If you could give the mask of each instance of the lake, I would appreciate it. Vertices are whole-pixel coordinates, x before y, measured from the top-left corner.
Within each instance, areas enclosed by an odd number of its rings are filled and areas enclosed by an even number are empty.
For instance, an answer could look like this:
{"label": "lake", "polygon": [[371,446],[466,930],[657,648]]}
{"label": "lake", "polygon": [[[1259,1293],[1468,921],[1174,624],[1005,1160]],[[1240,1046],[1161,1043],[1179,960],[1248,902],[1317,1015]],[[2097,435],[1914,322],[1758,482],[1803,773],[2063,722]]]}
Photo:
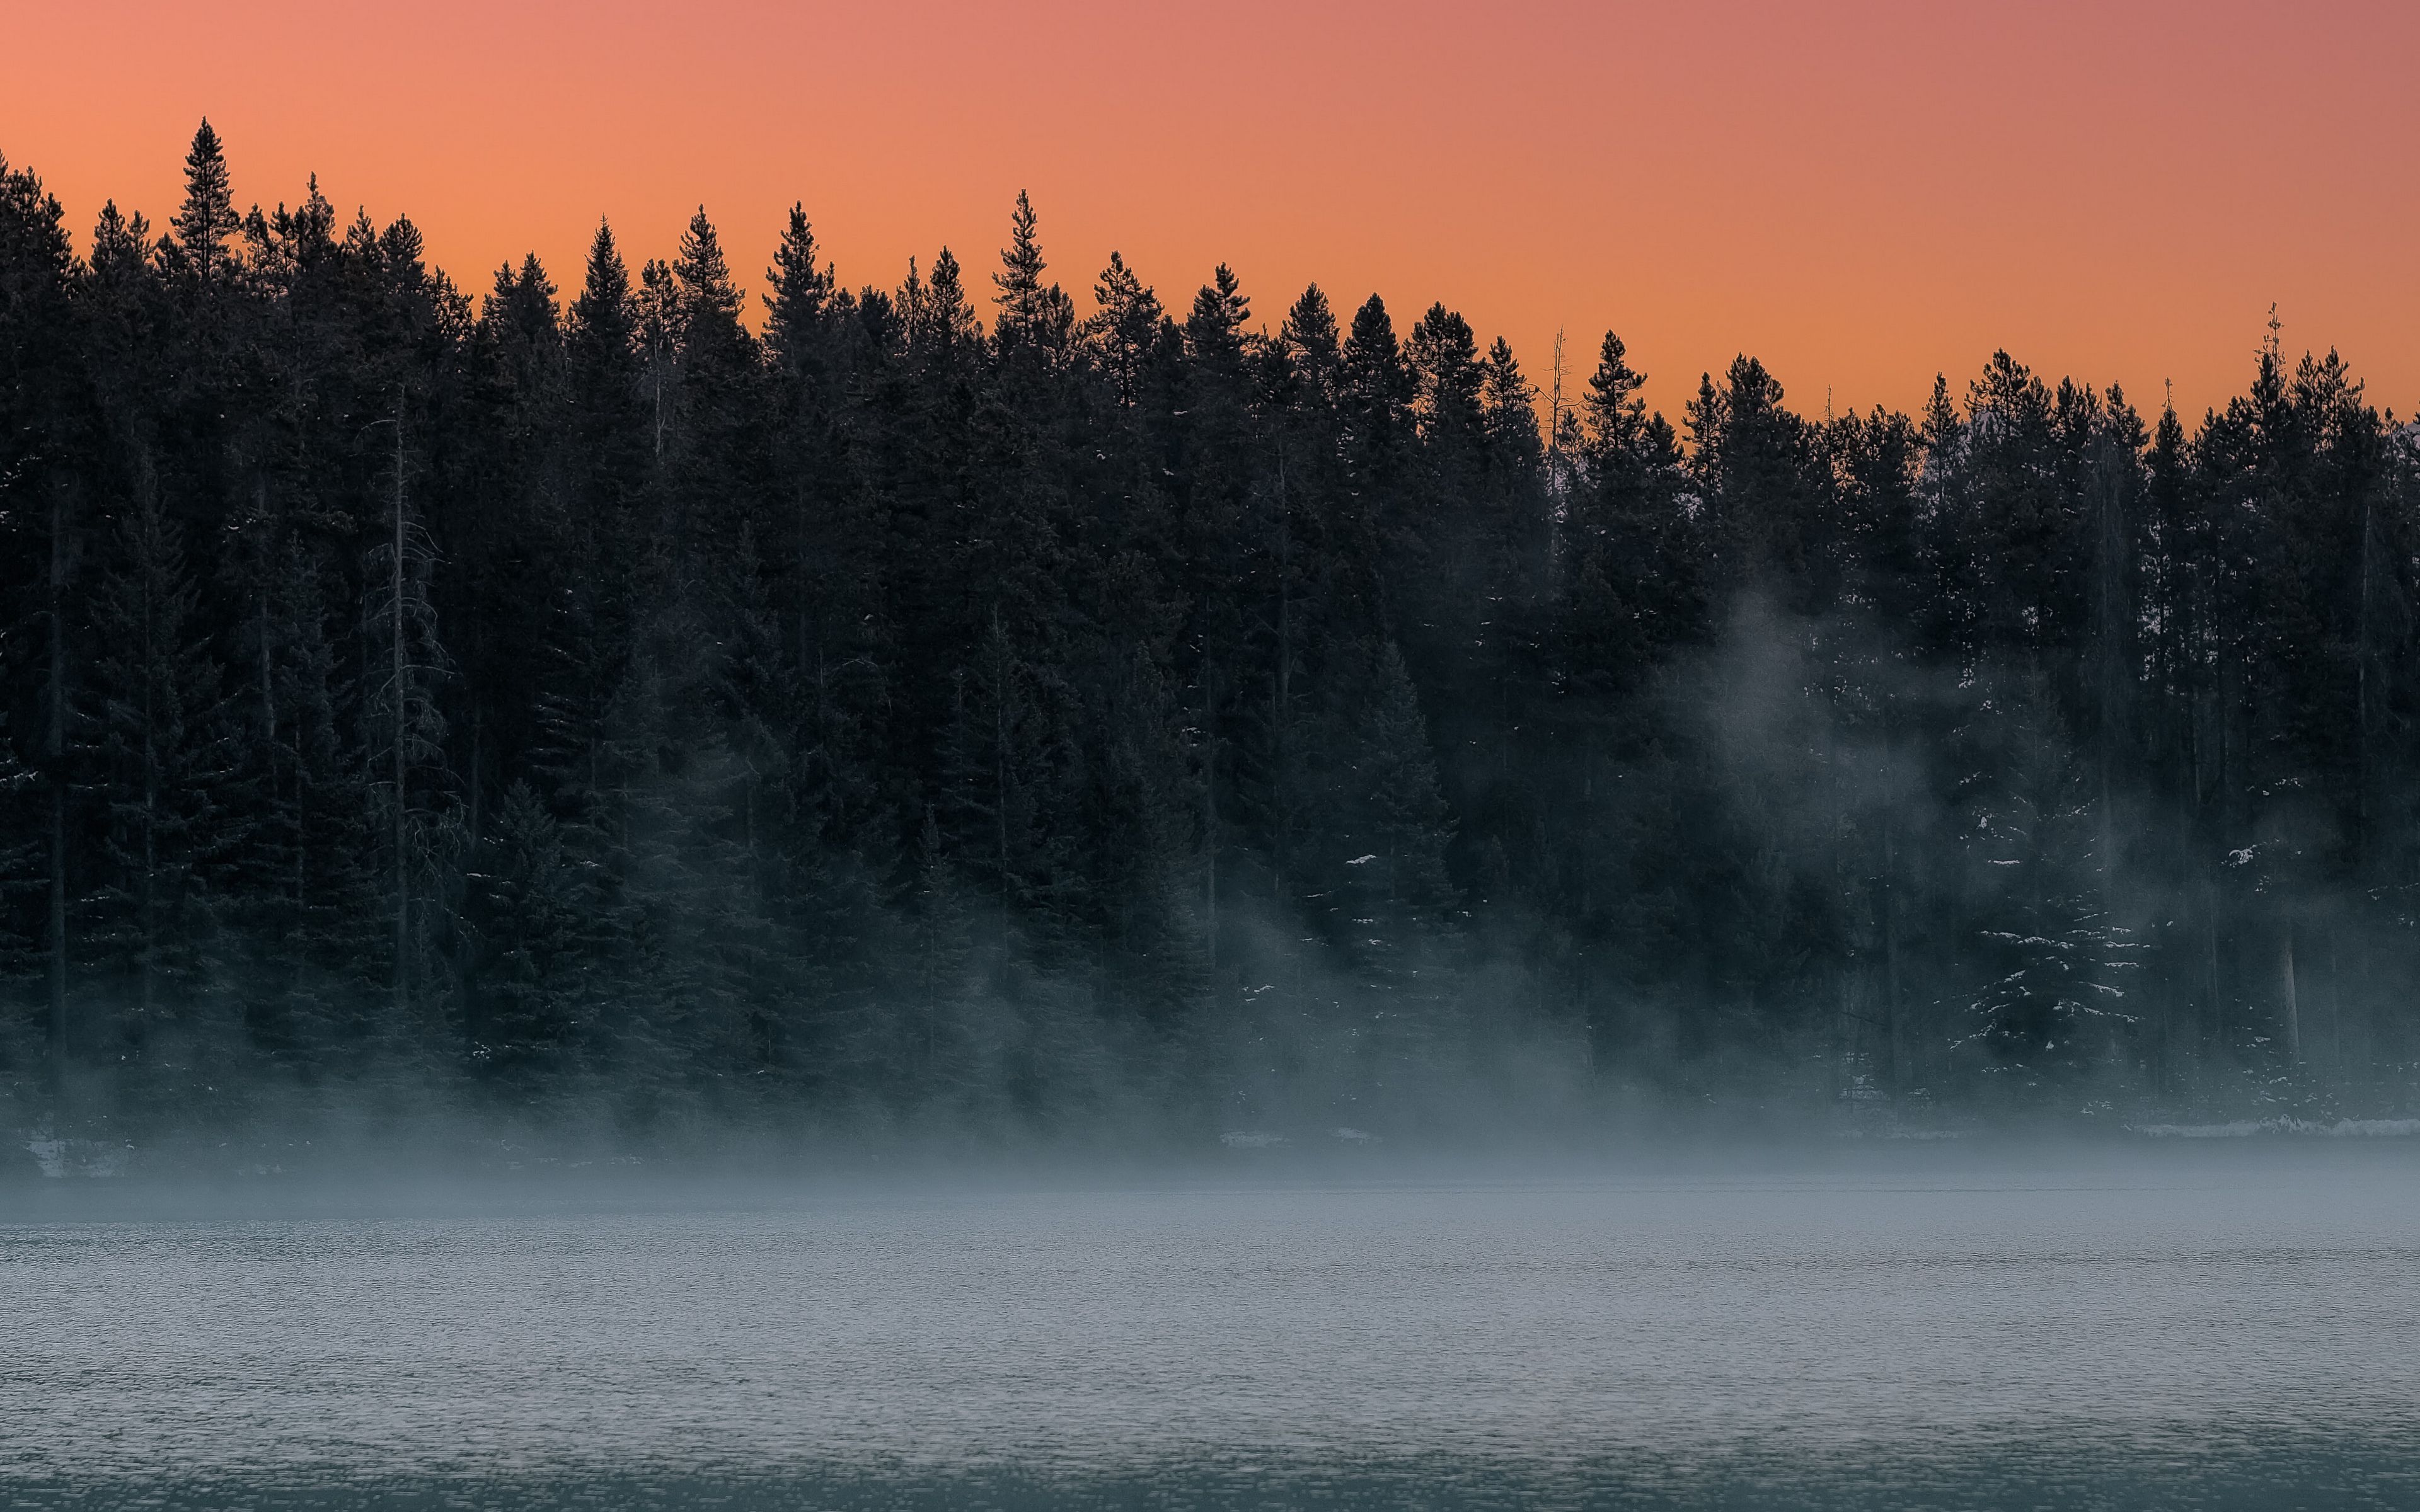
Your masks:
{"label": "lake", "polygon": [[0,1506],[996,1506],[2409,1507],[2420,1504],[2420,1149],[2198,1151],[2044,1163],[1934,1153],[1867,1166],[1760,1174],[1753,1165],[1538,1180],[1198,1173],[1183,1181],[841,1184],[646,1180],[149,1194],[99,1182],[0,1188]]}

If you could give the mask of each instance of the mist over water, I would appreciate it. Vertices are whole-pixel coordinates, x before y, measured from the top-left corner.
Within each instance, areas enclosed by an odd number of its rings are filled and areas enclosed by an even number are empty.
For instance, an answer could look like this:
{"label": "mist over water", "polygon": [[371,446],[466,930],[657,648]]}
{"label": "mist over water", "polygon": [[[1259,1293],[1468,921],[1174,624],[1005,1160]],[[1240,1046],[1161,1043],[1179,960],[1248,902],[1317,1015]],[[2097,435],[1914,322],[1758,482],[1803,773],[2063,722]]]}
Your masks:
{"label": "mist over water", "polygon": [[1448,1142],[1513,1122],[1567,1131],[1777,1103],[1921,1133],[1999,1117],[2118,1124],[2411,1119],[2420,1039],[2404,985],[2420,966],[2420,429],[2374,403],[2348,358],[2245,330],[2245,390],[2199,418],[1996,350],[1912,412],[1840,413],[1742,351],[1666,416],[1616,330],[1519,355],[1450,305],[1254,285],[1245,270],[1069,266],[1031,198],[1003,191],[1001,249],[840,273],[802,201],[759,280],[701,205],[670,259],[633,263],[603,223],[577,270],[526,257],[472,286],[429,263],[418,225],[346,216],[314,179],[246,209],[241,152],[200,122],[173,216],[109,204],[86,234],[23,162],[0,166],[0,1127],[57,1145],[46,1167],[288,1140],[431,1111],[648,1146],[708,1136],[1202,1143],[1334,1130]]}
{"label": "mist over water", "polygon": [[939,255],[845,284],[799,203],[759,287],[700,206],[672,259],[632,266],[602,223],[579,270],[508,264],[479,297],[430,264],[411,219],[346,221],[314,178],[274,211],[240,212],[227,146],[203,122],[172,219],[108,208],[82,239],[29,166],[0,167],[0,1505],[2395,1506],[2420,1493],[2420,428],[2376,406],[2345,359],[2247,339],[2247,390],[2198,420],[1996,352],[1915,413],[1838,414],[1742,352],[1668,420],[1619,333],[1522,359],[1448,306],[1254,287],[1229,265],[1166,297],[1113,253],[1081,312],[1020,193],[997,263]]}
{"label": "mist over water", "polygon": [[1370,1167],[1360,1179],[1249,1163],[1176,1180],[830,1183],[620,1178],[166,1192],[51,1185],[10,1206],[0,1233],[0,1282],[12,1299],[0,1404],[11,1439],[0,1473],[10,1504],[1061,1505],[2234,1505],[2395,1506],[2420,1491],[2420,1173],[2401,1148],[2324,1150],[2235,1145],[2226,1150],[1940,1152],[1681,1161],[1543,1180]]}

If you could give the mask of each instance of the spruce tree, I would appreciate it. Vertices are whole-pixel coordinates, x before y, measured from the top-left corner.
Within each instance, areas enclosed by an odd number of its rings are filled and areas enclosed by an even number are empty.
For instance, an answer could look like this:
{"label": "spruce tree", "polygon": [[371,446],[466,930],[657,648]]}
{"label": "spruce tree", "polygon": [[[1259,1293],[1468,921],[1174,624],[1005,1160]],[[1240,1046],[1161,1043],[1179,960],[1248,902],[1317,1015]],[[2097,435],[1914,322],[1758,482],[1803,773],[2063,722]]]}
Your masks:
{"label": "spruce tree", "polygon": [[170,236],[163,248],[173,269],[205,290],[215,290],[228,282],[237,265],[235,255],[226,243],[238,234],[240,225],[233,203],[229,172],[219,137],[206,117],[197,128],[185,161],[185,193],[180,208],[170,224]]}
{"label": "spruce tree", "polygon": [[1467,457],[1479,443],[1485,377],[1475,337],[1466,320],[1439,302],[1432,305],[1415,325],[1403,352],[1413,382],[1412,409],[1435,465],[1454,465],[1446,459]]}
{"label": "spruce tree", "polygon": [[1020,190],[1011,224],[1011,243],[1001,254],[1002,270],[993,275],[1000,313],[994,331],[994,343],[1004,360],[1017,361],[1030,353],[1047,363],[1063,359],[1074,339],[1074,305],[1056,284],[1045,285],[1041,278],[1047,268],[1036,235],[1037,218],[1025,193]]}
{"label": "spruce tree", "polygon": [[213,893],[239,837],[232,829],[227,793],[235,764],[219,693],[220,672],[198,621],[199,590],[187,574],[179,532],[147,494],[120,525],[113,563],[97,585],[92,613],[101,654],[92,671],[89,745],[106,800],[105,878],[94,902],[101,916],[91,944],[126,964],[132,982],[123,1031],[133,1046],[196,1011],[215,987],[210,957],[216,947]]}
{"label": "spruce tree", "polygon": [[1315,284],[1309,286],[1289,309],[1281,325],[1280,340],[1292,355],[1295,370],[1304,384],[1306,397],[1317,401],[1332,401],[1336,393],[1336,373],[1341,352],[1339,331],[1333,312],[1326,294]]}
{"label": "spruce tree", "polygon": [[1347,444],[1364,490],[1381,488],[1390,481],[1399,463],[1408,407],[1414,395],[1414,378],[1404,363],[1401,347],[1383,301],[1373,294],[1357,309],[1340,354],[1339,376],[1341,405],[1347,428]]}
{"label": "spruce tree", "polygon": [[895,1059],[902,1100],[912,1105],[945,1106],[966,1097],[983,1071],[981,1035],[970,1010],[973,933],[954,872],[945,855],[945,844],[935,810],[927,806],[918,831],[905,903],[908,914],[903,974],[908,1011],[896,1027],[901,1042]]}
{"label": "spruce tree", "polygon": [[802,204],[793,203],[768,277],[769,291],[765,297],[768,310],[766,338],[768,353],[777,366],[793,371],[803,370],[823,357],[822,346],[828,337],[823,325],[833,314],[838,291],[834,269],[828,263],[818,263],[821,253]]}
{"label": "spruce tree", "polygon": [[576,1041],[582,1009],[601,985],[589,980],[591,965],[582,945],[594,899],[591,876],[566,844],[562,828],[528,782],[517,781],[506,791],[492,836],[483,845],[477,875],[482,895],[479,929],[491,960],[483,975],[488,1003],[473,1030],[473,1058],[509,1075],[530,1080],[562,1070],[555,1062]]}
{"label": "spruce tree", "polygon": [[380,985],[380,882],[371,866],[379,846],[362,751],[345,733],[343,712],[347,680],[339,671],[338,646],[329,638],[330,592],[320,562],[300,540],[288,539],[269,573],[258,615],[256,655],[263,665],[257,723],[245,769],[255,817],[240,868],[237,918],[250,938],[245,959],[247,1013],[256,1044],[271,1058],[302,1071],[343,1065],[365,1048],[365,1005]]}
{"label": "spruce tree", "polygon": [[0,157],[0,499],[10,548],[0,563],[12,600],[12,625],[39,638],[29,683],[39,692],[18,700],[19,742],[40,781],[37,831],[42,836],[43,879],[34,915],[42,942],[44,1021],[52,1096],[62,1110],[71,1045],[69,900],[79,849],[69,739],[70,705],[80,665],[81,598],[75,567],[87,532],[74,473],[90,424],[82,376],[72,289],[75,264],[59,203],[30,169],[13,169]]}
{"label": "spruce tree", "polygon": [[1140,401],[1166,316],[1154,292],[1125,264],[1121,255],[1113,251],[1094,289],[1097,311],[1085,324],[1084,334],[1121,407],[1130,409]]}

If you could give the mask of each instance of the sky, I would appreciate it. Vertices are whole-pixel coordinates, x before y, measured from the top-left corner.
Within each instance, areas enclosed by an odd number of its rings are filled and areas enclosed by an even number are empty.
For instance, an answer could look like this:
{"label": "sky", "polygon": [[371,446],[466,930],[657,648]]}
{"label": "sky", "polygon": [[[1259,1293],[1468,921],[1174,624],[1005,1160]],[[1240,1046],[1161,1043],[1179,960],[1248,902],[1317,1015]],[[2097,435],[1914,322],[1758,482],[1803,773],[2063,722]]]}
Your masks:
{"label": "sky", "polygon": [[891,285],[944,243],[977,273],[994,269],[1016,193],[1032,193],[1053,276],[1089,311],[1093,278],[1114,248],[1180,310],[1218,261],[1233,265],[1269,327],[1311,280],[1346,307],[1376,290],[1404,328],[1434,300],[1506,339],[1542,383],[1560,328],[1576,386],[1610,327],[1650,375],[1650,398],[1676,415],[1699,376],[1743,351],[1763,359],[1801,409],[1917,406],[1939,371],[1960,389],[1998,347],[2048,375],[2120,383],[2149,409],[2169,381],[2189,416],[2242,389],[2274,302],[2288,349],[2340,347],[2381,406],[2420,407],[2419,7],[2384,0],[2161,3],[1431,3],[1427,0],[848,5],[759,0],[178,4],[0,0],[13,61],[0,80],[0,155],[41,173],[81,234],[106,197],[163,222],[177,205],[183,148],[206,114],[227,144],[239,204],[298,201],[312,172],[341,210],[411,216],[436,262],[478,291],[500,262],[534,249],[566,287],[600,214],[634,257],[666,253],[702,202],[754,292],[789,204],[801,201],[845,283]]}

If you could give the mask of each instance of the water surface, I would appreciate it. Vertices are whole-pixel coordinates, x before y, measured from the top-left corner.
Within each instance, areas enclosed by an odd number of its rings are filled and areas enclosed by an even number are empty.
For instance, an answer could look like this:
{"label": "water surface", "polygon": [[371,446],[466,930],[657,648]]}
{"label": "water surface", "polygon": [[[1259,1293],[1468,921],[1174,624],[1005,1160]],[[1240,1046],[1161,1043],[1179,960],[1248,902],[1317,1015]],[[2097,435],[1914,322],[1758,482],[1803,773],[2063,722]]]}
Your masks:
{"label": "water surface", "polygon": [[2022,1169],[1524,1182],[1203,1183],[1144,1189],[542,1188],[352,1199],[225,1217],[147,1217],[123,1195],[104,1209],[45,1196],[0,1226],[0,1505],[1140,1506],[2420,1506],[2420,1185],[2405,1159],[2271,1162],[2180,1161],[2129,1171]]}

